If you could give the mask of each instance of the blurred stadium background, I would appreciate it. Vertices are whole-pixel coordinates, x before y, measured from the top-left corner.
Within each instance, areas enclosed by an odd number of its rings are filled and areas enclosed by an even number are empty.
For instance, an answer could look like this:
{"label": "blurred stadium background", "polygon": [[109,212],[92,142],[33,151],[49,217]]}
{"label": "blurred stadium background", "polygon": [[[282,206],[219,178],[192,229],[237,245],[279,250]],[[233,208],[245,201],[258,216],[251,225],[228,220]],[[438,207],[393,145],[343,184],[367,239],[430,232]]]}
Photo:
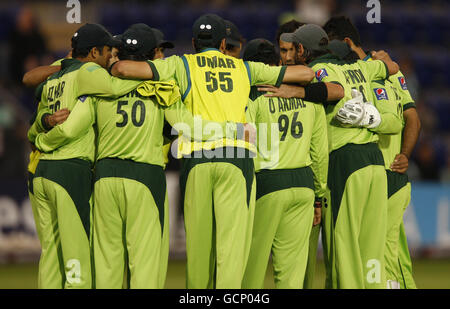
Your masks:
{"label": "blurred stadium background", "polygon": [[[259,37],[274,41],[277,28],[282,23],[291,19],[323,25],[330,16],[344,14],[350,16],[360,31],[363,45],[366,49],[387,50],[400,65],[417,106],[422,123],[422,132],[410,163],[408,174],[412,182],[412,201],[405,215],[405,224],[413,260],[413,271],[419,288],[450,288],[450,88],[450,4],[448,0],[401,0],[381,1],[381,24],[368,24],[366,18],[368,11],[366,0],[306,0],[292,1],[221,0],[107,1],[85,1],[81,0],[81,23],[94,22],[101,23],[114,34],[122,33],[130,24],[144,22],[163,31],[167,39],[175,43],[175,49],[166,51],[166,56],[191,52],[191,26],[198,16],[207,12],[216,13],[236,24],[247,41]],[[33,218],[27,194],[26,179],[26,167],[30,150],[26,137],[30,117],[34,110],[33,89],[26,89],[21,84],[23,73],[37,66],[49,64],[67,54],[70,47],[70,37],[81,24],[69,24],[66,20],[67,9],[65,0],[8,1],[0,0],[0,288],[37,288],[37,262],[39,258],[40,246],[35,231]],[[185,251],[183,220],[178,210],[178,161],[172,160],[167,169],[169,197],[171,206],[170,221],[170,261],[166,287],[171,288],[184,288]],[[315,287],[322,288],[324,276],[323,263],[318,263]],[[265,287],[273,287],[270,266]]]}

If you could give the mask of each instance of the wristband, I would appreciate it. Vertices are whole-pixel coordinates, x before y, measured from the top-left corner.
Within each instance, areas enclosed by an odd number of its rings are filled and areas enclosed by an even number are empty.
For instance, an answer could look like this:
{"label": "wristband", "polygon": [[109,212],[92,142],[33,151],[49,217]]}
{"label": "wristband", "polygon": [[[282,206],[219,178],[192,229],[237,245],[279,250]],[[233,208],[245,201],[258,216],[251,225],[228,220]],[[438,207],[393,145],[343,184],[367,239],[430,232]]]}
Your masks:
{"label": "wristband", "polygon": [[304,87],[305,91],[305,93],[304,100],[312,102],[327,102],[328,94],[328,90],[326,84],[322,82],[317,82],[319,83],[315,83],[309,84]]}
{"label": "wristband", "polygon": [[46,119],[47,115],[49,117],[52,115],[49,113],[44,113],[46,114],[42,115],[41,120],[42,127],[47,131],[49,131],[53,128],[47,123]]}
{"label": "wristband", "polygon": [[112,71],[113,66],[118,62],[120,61],[114,61],[116,62],[112,63],[108,69],[108,73],[111,75],[112,75],[111,71]]}

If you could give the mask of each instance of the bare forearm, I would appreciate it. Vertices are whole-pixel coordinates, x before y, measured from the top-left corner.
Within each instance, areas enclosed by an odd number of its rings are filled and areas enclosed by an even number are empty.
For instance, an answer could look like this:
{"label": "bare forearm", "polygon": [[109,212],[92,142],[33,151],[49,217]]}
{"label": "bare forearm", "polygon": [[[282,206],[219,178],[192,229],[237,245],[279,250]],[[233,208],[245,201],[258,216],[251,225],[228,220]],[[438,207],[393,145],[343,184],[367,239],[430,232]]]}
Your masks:
{"label": "bare forearm", "polygon": [[23,84],[28,87],[36,87],[41,83],[45,81],[49,76],[61,70],[61,66],[40,66],[25,73],[22,80]]}
{"label": "bare forearm", "polygon": [[327,98],[328,101],[336,101],[340,100],[345,96],[344,89],[341,85],[336,84],[327,82],[326,84],[328,93]]}
{"label": "bare forearm", "polygon": [[298,65],[294,66],[288,66],[285,73],[283,80],[284,83],[298,83],[304,85],[309,84],[307,83],[311,82],[314,77],[314,72],[311,68],[301,65]]}
{"label": "bare forearm", "polygon": [[141,61],[122,60],[114,63],[110,71],[113,76],[122,78],[133,79],[148,80],[153,79],[153,73],[150,67],[147,62]]}
{"label": "bare forearm", "polygon": [[417,112],[415,108],[410,108],[404,112],[405,123],[405,127],[403,131],[403,138],[401,150],[401,153],[405,154],[409,159],[415,146],[420,132],[421,126],[420,120],[418,116]]}

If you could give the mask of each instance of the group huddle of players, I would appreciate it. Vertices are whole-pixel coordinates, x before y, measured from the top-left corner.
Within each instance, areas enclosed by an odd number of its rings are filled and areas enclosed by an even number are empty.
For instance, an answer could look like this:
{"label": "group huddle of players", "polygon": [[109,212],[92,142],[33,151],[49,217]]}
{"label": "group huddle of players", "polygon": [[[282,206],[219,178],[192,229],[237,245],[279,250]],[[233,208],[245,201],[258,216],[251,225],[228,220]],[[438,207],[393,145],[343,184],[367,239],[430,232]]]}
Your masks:
{"label": "group huddle of players", "polygon": [[[39,67],[25,74],[24,84],[36,87],[36,98],[39,104],[27,135],[33,147],[29,167],[29,193],[42,250],[39,266],[39,288],[164,288],[169,253],[168,202],[164,169],[169,151],[181,160],[180,186],[186,235],[186,288],[263,288],[267,265],[271,254],[276,288],[312,288],[319,233],[321,229],[326,271],[325,288],[415,288],[402,217],[409,203],[411,186],[405,173],[421,127],[414,104],[398,66],[384,51],[366,53],[362,48],[358,32],[347,17],[334,17],[323,27],[291,21],[279,27],[277,38],[278,49],[266,39],[244,40],[233,23],[213,14],[206,14],[196,19],[192,28],[195,53],[164,58],[164,49],[174,47],[159,30],[142,23],[132,25],[122,34],[113,37],[101,24],[85,24],[73,34],[71,54],[50,66]],[[171,126],[173,135],[166,133]]]}

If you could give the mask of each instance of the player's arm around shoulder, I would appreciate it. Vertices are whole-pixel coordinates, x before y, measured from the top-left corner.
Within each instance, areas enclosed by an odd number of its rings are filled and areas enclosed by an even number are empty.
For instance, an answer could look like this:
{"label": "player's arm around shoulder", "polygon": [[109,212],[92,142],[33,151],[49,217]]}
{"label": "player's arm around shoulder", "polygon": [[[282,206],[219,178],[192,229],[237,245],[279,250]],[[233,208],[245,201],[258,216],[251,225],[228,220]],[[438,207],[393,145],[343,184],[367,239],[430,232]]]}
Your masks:
{"label": "player's arm around shoulder", "polygon": [[[396,74],[399,70],[399,65],[391,59],[390,55],[386,52],[383,50],[379,50],[381,51],[372,51],[371,53],[373,61],[374,60],[381,60],[384,64],[386,66],[387,74],[384,78],[386,78],[389,76]],[[378,77],[374,77],[373,79],[383,78],[382,76]],[[366,63],[370,63],[372,62],[368,62]]]}
{"label": "player's arm around shoulder", "polygon": [[85,96],[78,98],[77,102],[67,118],[67,120],[57,125],[48,132],[38,134],[35,141],[36,148],[43,152],[50,152],[69,143],[83,135],[91,128],[95,121],[95,98]]}
{"label": "player's arm around shoulder", "polygon": [[371,91],[372,91],[371,95],[374,105],[379,112],[381,119],[381,123],[376,127],[370,130],[376,133],[383,134],[397,134],[401,132],[403,126],[401,114],[399,113],[399,109],[397,97],[398,95],[391,88],[390,92],[391,83],[388,79],[383,81],[373,82]]}
{"label": "player's arm around shoulder", "polygon": [[167,58],[154,60],[144,61],[121,60],[114,63],[110,66],[109,71],[112,76],[128,79],[147,80],[163,81],[174,77],[177,66],[183,63],[180,56],[172,56]]}
{"label": "player's arm around shoulder", "polygon": [[[335,104],[345,96],[345,92],[344,88],[341,83],[339,73],[331,66],[325,63],[318,63],[314,65],[313,64],[312,69],[314,73],[314,77],[310,85],[308,85],[309,89],[308,94],[310,95],[305,95],[305,99],[309,101],[318,102],[327,102],[333,105]],[[322,101],[314,100],[319,94]]]}
{"label": "player's arm around shoulder", "polygon": [[[323,198],[326,192],[328,172],[328,163],[329,159],[328,142],[327,126],[324,106],[320,104],[314,104],[314,110],[315,108],[314,117],[313,130],[311,139],[310,154],[312,162],[312,168],[314,176],[315,190],[315,194],[316,198]],[[307,104],[313,104],[308,102],[307,102]]]}

